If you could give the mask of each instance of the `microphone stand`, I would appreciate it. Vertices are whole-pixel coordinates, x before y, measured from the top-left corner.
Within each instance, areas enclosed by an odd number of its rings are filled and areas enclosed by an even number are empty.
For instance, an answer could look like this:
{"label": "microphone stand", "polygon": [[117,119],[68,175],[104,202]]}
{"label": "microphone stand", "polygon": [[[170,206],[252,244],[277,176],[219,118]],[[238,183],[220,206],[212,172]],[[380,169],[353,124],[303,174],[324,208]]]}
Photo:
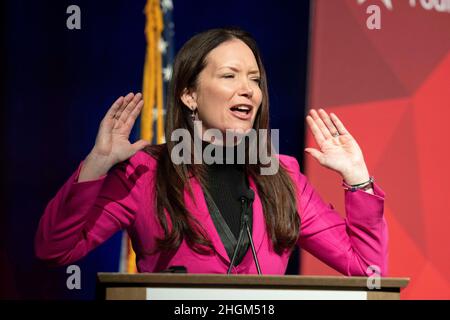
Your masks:
{"label": "microphone stand", "polygon": [[247,214],[244,218],[244,222],[246,227],[248,237],[249,237],[252,253],[256,266],[257,270],[259,275],[263,275],[262,274],[259,263],[256,253],[255,246],[254,248],[254,243],[252,237],[249,227],[248,223],[248,219]]}
{"label": "microphone stand", "polygon": [[251,247],[253,258],[255,262],[258,273],[260,275],[262,274],[257,256],[256,251],[248,223],[248,212],[247,202],[248,198],[244,196],[241,199],[243,204],[245,203],[242,220],[241,228],[233,255],[231,260],[230,265],[227,271],[227,274],[230,274],[233,266],[234,266],[235,261],[242,242],[243,238],[244,228],[247,232],[247,236],[248,235]]}

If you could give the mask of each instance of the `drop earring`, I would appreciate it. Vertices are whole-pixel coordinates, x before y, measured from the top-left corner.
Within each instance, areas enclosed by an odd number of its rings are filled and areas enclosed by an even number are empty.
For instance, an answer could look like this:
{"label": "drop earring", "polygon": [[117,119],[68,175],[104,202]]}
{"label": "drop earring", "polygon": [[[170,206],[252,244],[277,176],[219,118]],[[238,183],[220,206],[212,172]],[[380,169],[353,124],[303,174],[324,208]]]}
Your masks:
{"label": "drop earring", "polygon": [[193,122],[197,119],[195,119],[196,117],[196,109],[192,109],[191,112],[191,118]]}

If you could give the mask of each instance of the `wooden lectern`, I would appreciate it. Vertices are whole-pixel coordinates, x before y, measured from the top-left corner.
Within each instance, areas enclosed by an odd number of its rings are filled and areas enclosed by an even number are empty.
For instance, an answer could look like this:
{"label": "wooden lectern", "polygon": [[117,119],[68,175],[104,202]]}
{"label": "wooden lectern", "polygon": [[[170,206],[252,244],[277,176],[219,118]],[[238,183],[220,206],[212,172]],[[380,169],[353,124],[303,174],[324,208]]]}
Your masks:
{"label": "wooden lectern", "polygon": [[410,278],[379,278],[378,281],[368,277],[320,276],[295,276],[291,275],[275,276],[208,274],[147,273],[134,274],[116,273],[97,273],[97,298],[109,300],[280,300],[361,300],[400,299],[400,290],[408,285]]}

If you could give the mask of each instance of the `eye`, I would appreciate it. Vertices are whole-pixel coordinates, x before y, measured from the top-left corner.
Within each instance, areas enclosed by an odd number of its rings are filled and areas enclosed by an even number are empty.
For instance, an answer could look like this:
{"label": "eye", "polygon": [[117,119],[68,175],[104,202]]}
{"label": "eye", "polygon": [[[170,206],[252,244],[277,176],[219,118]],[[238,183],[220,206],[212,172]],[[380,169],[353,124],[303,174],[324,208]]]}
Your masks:
{"label": "eye", "polygon": [[254,78],[251,80],[255,82],[259,85],[261,84],[261,79],[259,78]]}
{"label": "eye", "polygon": [[223,78],[234,78],[235,77],[234,74],[227,74],[223,75]]}

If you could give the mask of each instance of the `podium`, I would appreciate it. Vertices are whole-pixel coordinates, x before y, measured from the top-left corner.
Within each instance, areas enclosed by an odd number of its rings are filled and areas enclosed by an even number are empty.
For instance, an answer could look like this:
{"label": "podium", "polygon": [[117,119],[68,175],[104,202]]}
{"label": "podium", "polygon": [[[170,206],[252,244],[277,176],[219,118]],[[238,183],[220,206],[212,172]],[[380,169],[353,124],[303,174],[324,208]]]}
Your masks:
{"label": "podium", "polygon": [[324,276],[278,275],[242,275],[208,274],[151,273],[130,274],[122,273],[97,273],[97,299],[108,300],[393,300],[400,299],[400,290],[406,287],[409,282],[409,278],[397,278],[381,277],[376,280],[366,277]]}

